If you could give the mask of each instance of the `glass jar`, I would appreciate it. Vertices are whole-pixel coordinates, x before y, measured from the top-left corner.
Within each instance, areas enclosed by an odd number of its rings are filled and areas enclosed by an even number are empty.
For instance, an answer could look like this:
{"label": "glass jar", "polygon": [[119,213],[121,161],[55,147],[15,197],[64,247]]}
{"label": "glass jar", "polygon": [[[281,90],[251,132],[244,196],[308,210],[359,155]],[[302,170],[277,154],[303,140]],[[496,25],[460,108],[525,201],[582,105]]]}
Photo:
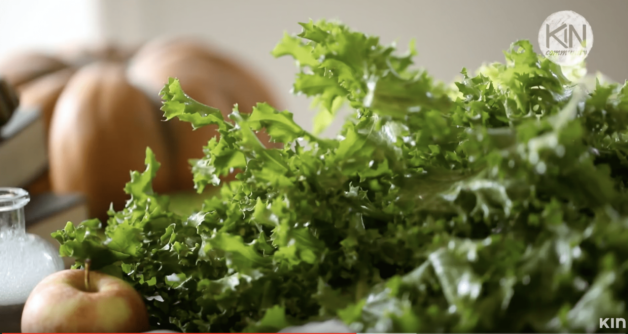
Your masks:
{"label": "glass jar", "polygon": [[64,264],[56,248],[40,237],[26,233],[24,207],[30,200],[29,194],[25,190],[17,188],[0,188],[0,332],[19,332],[22,308],[30,293],[39,282],[50,274],[64,269]]}

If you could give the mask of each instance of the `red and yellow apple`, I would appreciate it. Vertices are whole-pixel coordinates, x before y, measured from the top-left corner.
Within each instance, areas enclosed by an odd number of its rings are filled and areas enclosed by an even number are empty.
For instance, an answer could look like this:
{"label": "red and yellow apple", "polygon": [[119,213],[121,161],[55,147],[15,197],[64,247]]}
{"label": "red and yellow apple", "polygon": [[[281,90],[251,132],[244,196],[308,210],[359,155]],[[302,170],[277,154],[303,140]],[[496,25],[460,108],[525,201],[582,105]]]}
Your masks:
{"label": "red and yellow apple", "polygon": [[29,296],[24,307],[21,324],[22,333],[42,333],[101,332],[144,332],[149,330],[148,314],[142,298],[132,286],[120,279],[103,273],[80,270],[67,270],[58,272],[47,277],[38,284]]}

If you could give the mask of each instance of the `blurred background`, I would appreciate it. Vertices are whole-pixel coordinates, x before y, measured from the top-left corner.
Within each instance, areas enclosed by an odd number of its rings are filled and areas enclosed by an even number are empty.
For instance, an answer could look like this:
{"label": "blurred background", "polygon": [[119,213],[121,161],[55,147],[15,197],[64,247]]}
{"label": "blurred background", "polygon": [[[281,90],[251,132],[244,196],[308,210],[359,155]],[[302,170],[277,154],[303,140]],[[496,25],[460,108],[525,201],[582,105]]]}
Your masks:
{"label": "blurred background", "polygon": [[[40,110],[41,117],[25,112],[19,113],[0,133],[0,185],[25,187],[32,195],[48,194],[40,213],[27,214],[27,223],[33,231],[44,224],[36,222],[57,213],[50,226],[37,231],[45,237],[69,220],[77,222],[87,217],[98,217],[105,222],[110,203],[117,211],[122,208],[127,197],[122,190],[131,170],[143,170],[146,145],[152,148],[162,166],[153,185],[156,191],[171,194],[190,192],[193,187],[188,159],[203,157],[201,147],[217,133],[211,128],[192,132],[189,124],[161,121],[158,92],[169,76],[179,77],[185,91],[194,98],[228,112],[234,103],[239,103],[243,112],[249,112],[256,102],[265,101],[294,113],[294,120],[308,130],[312,129],[314,113],[307,98],[289,94],[297,68],[290,57],[275,59],[269,54],[285,33],[300,33],[299,23],[323,18],[340,20],[356,30],[378,36],[386,44],[396,42],[403,53],[410,40],[414,37],[419,54],[415,62],[441,81],[452,82],[464,66],[472,71],[484,63],[504,60],[502,52],[518,39],[529,39],[538,51],[538,32],[545,18],[556,11],[573,10],[585,17],[593,28],[594,44],[587,63],[589,73],[603,72],[610,79],[621,82],[628,78],[628,0],[588,1],[560,0],[551,1],[373,0],[328,0],[306,1],[274,0],[226,0],[0,0],[0,75],[17,89],[23,111]],[[200,203],[183,195],[172,197],[187,212]],[[336,135],[343,121],[341,116],[321,135],[331,137]],[[63,214],[69,208],[77,209],[74,219]],[[31,125],[43,128],[26,131]]]}
{"label": "blurred background", "polygon": [[[405,51],[408,40],[415,37],[419,54],[416,63],[426,68],[439,80],[451,81],[463,66],[473,70],[485,61],[503,61],[502,51],[517,39],[530,39],[538,48],[537,37],[542,21],[552,13],[561,10],[573,10],[584,16],[592,26],[595,40],[591,55],[587,59],[589,72],[600,71],[615,80],[622,81],[628,77],[628,22],[628,0],[588,1],[561,0],[553,1],[520,1],[480,0],[476,1],[400,0],[328,0],[306,1],[274,0],[259,1],[251,0],[218,1],[198,0],[1,0],[0,5],[0,27],[3,37],[0,47],[0,57],[19,49],[53,49],[73,43],[101,40],[133,45],[161,35],[194,36],[205,40],[219,50],[240,61],[260,75],[266,85],[275,91],[280,105],[294,113],[296,121],[307,129],[311,128],[313,112],[308,111],[309,103],[305,97],[296,97],[289,94],[295,72],[293,61],[287,57],[276,60],[269,54],[284,32],[297,33],[301,29],[296,23],[318,18],[339,19],[357,30],[380,36],[384,42],[397,41],[401,49]],[[330,137],[338,131],[340,121],[324,133]]]}

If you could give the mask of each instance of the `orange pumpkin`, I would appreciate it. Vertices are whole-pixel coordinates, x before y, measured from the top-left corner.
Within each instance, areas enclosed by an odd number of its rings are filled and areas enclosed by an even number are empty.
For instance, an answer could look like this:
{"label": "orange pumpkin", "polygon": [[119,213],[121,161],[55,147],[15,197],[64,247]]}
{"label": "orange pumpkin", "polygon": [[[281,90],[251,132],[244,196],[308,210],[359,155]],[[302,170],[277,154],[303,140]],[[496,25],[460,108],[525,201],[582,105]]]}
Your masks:
{"label": "orange pumpkin", "polygon": [[[36,182],[31,190],[46,191],[48,184],[56,193],[79,192],[85,194],[88,200],[90,215],[104,219],[111,202],[117,210],[121,208],[127,198],[123,191],[131,170],[143,170],[144,153],[146,146],[151,147],[162,166],[154,183],[155,190],[162,193],[193,189],[189,159],[203,157],[202,147],[217,134],[215,127],[207,127],[193,131],[190,124],[174,120],[162,123],[163,115],[159,108],[161,104],[158,93],[169,77],[177,77],[188,95],[199,101],[218,108],[227,114],[237,102],[241,112],[250,112],[256,102],[276,103],[268,89],[255,75],[237,63],[214,52],[198,41],[183,39],[158,39],[144,45],[134,53],[130,50],[104,45],[83,49],[67,49],[57,55],[34,53],[19,54],[0,62],[0,74],[19,91],[23,107],[37,107],[42,110],[48,131],[50,168],[49,175]],[[261,132],[260,139],[269,145],[268,137]]]}
{"label": "orange pumpkin", "polygon": [[[240,111],[249,112],[256,103],[261,102],[275,103],[266,87],[254,76],[231,61],[215,54],[191,40],[180,40],[164,39],[155,41],[144,46],[131,61],[127,72],[130,80],[157,103],[160,99],[154,92],[159,91],[168,77],[175,73],[186,93],[196,100],[220,109],[226,117],[233,107],[234,103],[238,103]],[[192,180],[189,176],[189,164],[187,160],[190,156],[202,156],[202,147],[197,143],[207,143],[215,133],[216,127],[211,127],[203,131],[190,131],[190,125],[182,122],[165,123],[177,149],[175,153],[174,180],[179,187],[188,188],[192,186]],[[269,138],[262,132],[259,138],[269,144]]]}

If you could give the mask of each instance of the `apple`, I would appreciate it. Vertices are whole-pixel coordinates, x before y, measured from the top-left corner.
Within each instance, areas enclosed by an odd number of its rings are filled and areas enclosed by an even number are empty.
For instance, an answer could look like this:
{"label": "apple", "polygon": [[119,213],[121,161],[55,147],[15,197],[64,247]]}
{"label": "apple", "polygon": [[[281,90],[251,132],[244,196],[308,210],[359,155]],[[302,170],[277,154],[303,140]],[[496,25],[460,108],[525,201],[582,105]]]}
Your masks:
{"label": "apple", "polygon": [[27,333],[45,333],[98,332],[102,333],[111,332],[120,332],[133,333],[144,332],[150,329],[147,310],[141,296],[132,286],[118,278],[94,271],[90,272],[88,264],[85,270],[66,270],[55,273],[47,277],[38,284],[28,297],[23,310],[21,322],[21,331]]}

